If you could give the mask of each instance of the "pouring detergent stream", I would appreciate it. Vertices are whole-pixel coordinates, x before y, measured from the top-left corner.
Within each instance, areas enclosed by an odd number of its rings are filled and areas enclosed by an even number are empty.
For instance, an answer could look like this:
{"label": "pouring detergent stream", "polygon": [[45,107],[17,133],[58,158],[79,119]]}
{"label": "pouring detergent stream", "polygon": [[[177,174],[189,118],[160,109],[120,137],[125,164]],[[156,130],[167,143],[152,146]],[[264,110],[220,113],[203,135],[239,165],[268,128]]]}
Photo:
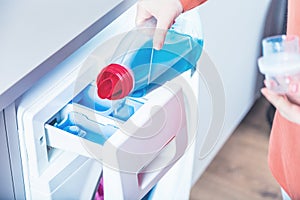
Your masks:
{"label": "pouring detergent stream", "polygon": [[97,78],[97,93],[100,98],[105,99],[114,100],[121,99],[127,96],[141,97],[149,91],[157,86],[161,85],[165,82],[170,80],[188,70],[191,70],[191,76],[195,70],[197,62],[201,55],[203,44],[200,18],[197,12],[190,11],[179,16],[173,26],[168,30],[163,48],[160,50],[153,49],[153,35],[155,28],[155,23],[152,18],[144,27],[137,27],[128,33],[122,39],[113,55],[109,65],[102,69]]}

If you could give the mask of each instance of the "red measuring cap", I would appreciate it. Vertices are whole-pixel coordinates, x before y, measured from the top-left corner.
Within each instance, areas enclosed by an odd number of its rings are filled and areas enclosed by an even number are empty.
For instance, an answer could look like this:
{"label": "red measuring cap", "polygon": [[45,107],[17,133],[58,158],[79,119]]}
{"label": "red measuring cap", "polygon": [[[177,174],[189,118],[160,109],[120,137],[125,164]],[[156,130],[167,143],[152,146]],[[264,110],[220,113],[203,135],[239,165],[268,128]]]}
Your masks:
{"label": "red measuring cap", "polygon": [[102,69],[102,70],[98,76],[96,81],[97,85],[97,93],[100,98],[114,100],[123,98],[127,96],[131,91],[133,87],[133,79],[131,73],[124,67],[118,64],[111,64]]}

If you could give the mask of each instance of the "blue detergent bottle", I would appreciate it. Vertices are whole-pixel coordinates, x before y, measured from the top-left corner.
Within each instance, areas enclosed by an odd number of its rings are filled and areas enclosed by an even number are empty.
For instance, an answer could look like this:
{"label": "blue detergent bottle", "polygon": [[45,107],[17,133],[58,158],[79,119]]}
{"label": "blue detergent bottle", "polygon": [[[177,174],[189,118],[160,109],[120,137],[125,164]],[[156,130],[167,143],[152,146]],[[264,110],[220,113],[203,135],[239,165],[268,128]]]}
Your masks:
{"label": "blue detergent bottle", "polygon": [[102,69],[96,80],[98,96],[103,99],[108,99],[112,100],[121,99],[127,96],[141,97],[156,86],[158,86],[188,70],[191,70],[191,75],[195,71],[197,62],[200,57],[203,47],[203,43],[200,18],[197,9],[184,13],[179,16],[176,21],[168,31],[166,36],[164,45],[161,50],[157,50],[153,49],[153,36],[155,24],[150,22],[142,28],[138,27],[128,33],[119,44],[117,49],[112,57],[110,64]]}

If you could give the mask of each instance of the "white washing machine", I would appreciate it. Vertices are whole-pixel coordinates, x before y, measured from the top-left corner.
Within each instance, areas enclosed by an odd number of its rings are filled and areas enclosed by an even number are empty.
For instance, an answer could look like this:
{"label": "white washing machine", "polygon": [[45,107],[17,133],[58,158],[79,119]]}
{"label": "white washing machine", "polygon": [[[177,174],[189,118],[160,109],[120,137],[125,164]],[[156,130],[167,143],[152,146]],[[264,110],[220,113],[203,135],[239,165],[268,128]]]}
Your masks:
{"label": "white washing machine", "polygon": [[[90,41],[56,67],[18,100],[17,107],[17,116],[25,189],[27,199],[93,199],[97,190],[100,179],[103,178],[104,192],[104,199],[141,199],[147,194],[153,199],[188,199],[192,181],[194,150],[193,142],[196,136],[197,122],[197,106],[189,107],[198,103],[199,74],[192,75],[189,71],[143,96],[138,98],[129,97],[119,101],[96,100],[95,78],[111,54],[118,43],[118,39],[109,39],[114,36],[130,30],[134,27],[135,6],[123,14]],[[201,29],[197,9],[183,15],[194,20]],[[148,193],[155,187],[151,194]]]}

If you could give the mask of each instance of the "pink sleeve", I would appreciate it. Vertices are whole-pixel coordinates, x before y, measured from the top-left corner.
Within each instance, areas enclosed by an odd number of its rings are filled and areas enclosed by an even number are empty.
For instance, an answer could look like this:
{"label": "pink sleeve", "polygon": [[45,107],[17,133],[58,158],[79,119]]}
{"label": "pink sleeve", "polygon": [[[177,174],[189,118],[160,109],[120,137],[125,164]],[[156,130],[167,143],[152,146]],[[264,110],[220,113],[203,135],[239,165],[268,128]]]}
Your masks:
{"label": "pink sleeve", "polygon": [[287,34],[292,35],[297,35],[299,38],[300,36],[300,1],[298,0],[289,0],[288,3],[288,17],[287,30]]}
{"label": "pink sleeve", "polygon": [[183,7],[183,10],[184,12],[193,8],[207,1],[205,0],[180,0],[181,3]]}

